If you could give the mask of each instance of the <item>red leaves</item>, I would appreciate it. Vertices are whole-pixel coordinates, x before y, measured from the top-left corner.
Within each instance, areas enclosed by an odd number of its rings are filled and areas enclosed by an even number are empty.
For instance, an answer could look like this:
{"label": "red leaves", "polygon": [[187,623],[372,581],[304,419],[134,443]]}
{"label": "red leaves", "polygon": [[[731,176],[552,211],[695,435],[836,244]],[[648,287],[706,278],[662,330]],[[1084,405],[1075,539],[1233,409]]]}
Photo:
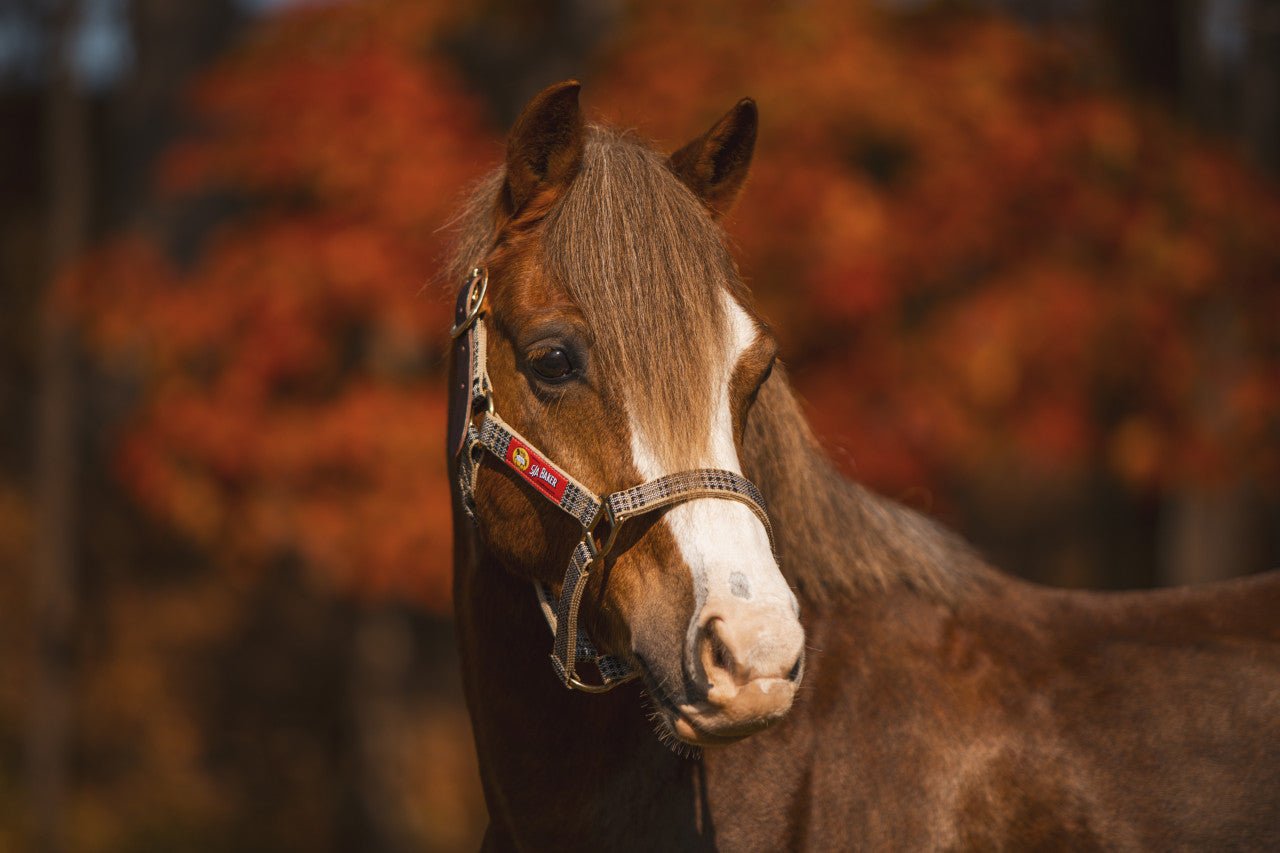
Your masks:
{"label": "red leaves", "polygon": [[[703,7],[706,17],[734,19],[734,43],[709,38],[696,19],[653,38],[633,35],[610,63],[609,91],[592,95],[622,117],[651,116],[659,136],[671,139],[730,99],[749,93],[761,104],[762,137],[754,174],[731,225],[762,308],[781,333],[794,376],[812,402],[821,433],[853,454],[858,475],[895,494],[1008,461],[1024,469],[1065,472],[1101,465],[1137,488],[1160,488],[1203,477],[1258,473],[1261,460],[1273,460],[1280,423],[1280,356],[1274,343],[1280,322],[1280,203],[1256,178],[1147,108],[1136,107],[1086,81],[1065,51],[991,17],[956,15],[901,19],[857,4],[821,3],[759,10],[726,3]],[[667,14],[659,2],[644,4],[632,32],[656,33]]]}
{"label": "red leaves", "polygon": [[[745,94],[760,102],[761,135],[752,176],[728,223],[749,278],[826,440],[853,453],[851,470],[894,495],[1009,466],[1054,477],[1102,468],[1142,489],[1243,470],[1278,481],[1275,437],[1280,423],[1280,203],[1253,175],[1160,117],[1083,82],[1064,52],[996,19],[959,15],[902,19],[860,4],[673,3],[638,3],[584,90],[586,101],[676,147]],[[459,12],[447,4],[386,0],[285,13],[208,75],[193,97],[204,131],[171,151],[162,173],[166,193],[229,192],[249,203],[249,212],[203,240],[190,269],[175,271],[148,239],[124,237],[86,261],[66,288],[100,353],[145,378],[145,392],[120,456],[121,473],[144,504],[213,551],[252,562],[285,552],[301,556],[322,580],[363,592],[408,592],[441,607],[447,599],[449,536],[442,454],[441,347],[448,301],[426,285],[446,251],[441,231],[463,187],[503,151],[438,44]]]}
{"label": "red leaves", "polygon": [[430,285],[447,249],[440,231],[463,188],[497,148],[479,129],[478,109],[440,57],[422,52],[442,16],[425,3],[385,2],[291,12],[273,20],[246,46],[211,72],[195,92],[195,111],[206,130],[173,149],[162,170],[162,187],[171,194],[232,193],[250,208],[204,238],[189,269],[173,271],[150,240],[124,236],[85,262],[69,287],[74,305],[104,354],[144,380],[144,393],[121,446],[117,470],[144,506],[210,551],[233,563],[250,565],[281,556],[300,557],[320,582],[363,594],[401,593],[441,608],[448,602],[450,529],[442,452],[444,410],[438,375],[448,319],[447,298]]}

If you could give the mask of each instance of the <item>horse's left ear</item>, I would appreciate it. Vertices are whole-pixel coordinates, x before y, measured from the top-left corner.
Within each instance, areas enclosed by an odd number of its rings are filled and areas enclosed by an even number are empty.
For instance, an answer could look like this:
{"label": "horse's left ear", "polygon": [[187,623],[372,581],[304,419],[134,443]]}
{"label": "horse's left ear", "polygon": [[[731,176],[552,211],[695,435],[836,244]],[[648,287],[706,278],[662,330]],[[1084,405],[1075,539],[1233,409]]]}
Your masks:
{"label": "horse's left ear", "polygon": [[754,100],[745,97],[706,132],[671,155],[670,164],[673,171],[705,204],[714,217],[718,218],[730,209],[745,181],[753,154],[757,134],[758,114]]}

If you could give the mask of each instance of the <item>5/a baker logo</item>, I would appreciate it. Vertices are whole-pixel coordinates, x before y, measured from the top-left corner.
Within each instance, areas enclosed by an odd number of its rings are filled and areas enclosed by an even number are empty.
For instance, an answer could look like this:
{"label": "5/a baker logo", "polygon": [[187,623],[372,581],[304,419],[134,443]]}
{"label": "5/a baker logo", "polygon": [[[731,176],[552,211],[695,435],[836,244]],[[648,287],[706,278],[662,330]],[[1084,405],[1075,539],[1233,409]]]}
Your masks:
{"label": "5/a baker logo", "polygon": [[545,484],[550,489],[556,489],[559,485],[559,477],[544,465],[534,465],[528,472],[531,477]]}
{"label": "5/a baker logo", "polygon": [[505,458],[508,464],[515,469],[521,476],[557,502],[563,498],[568,485],[566,477],[553,466],[546,462],[532,449],[513,439],[508,448]]}

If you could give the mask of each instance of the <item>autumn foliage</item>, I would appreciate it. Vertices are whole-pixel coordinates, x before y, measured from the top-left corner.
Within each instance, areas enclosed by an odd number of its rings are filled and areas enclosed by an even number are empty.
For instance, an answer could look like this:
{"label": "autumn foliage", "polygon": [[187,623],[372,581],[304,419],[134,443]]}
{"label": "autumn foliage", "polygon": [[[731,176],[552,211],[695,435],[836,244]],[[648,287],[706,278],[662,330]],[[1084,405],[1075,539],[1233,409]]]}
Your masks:
{"label": "autumn foliage", "polygon": [[[1134,105],[1083,73],[1066,48],[989,17],[951,12],[889,14],[864,3],[654,2],[635,3],[583,76],[588,107],[673,149],[746,93],[759,101],[763,127],[752,178],[728,226],[740,261],[824,438],[858,477],[897,496],[921,487],[939,493],[979,471],[1017,470],[1034,479],[1090,472],[1156,492],[1219,477],[1279,482],[1280,366],[1280,205],[1275,192],[1224,152],[1196,139],[1153,108]],[[468,14],[445,2],[381,0],[292,11],[271,21],[199,83],[190,105],[201,129],[166,157],[157,191],[174,208],[194,197],[220,200],[227,214],[192,240],[160,227],[120,237],[84,261],[66,290],[103,367],[137,381],[137,404],[119,439],[118,473],[142,506],[232,567],[297,557],[319,583],[354,592],[406,595],[443,609],[448,601],[450,530],[444,465],[442,373],[448,297],[434,279],[447,245],[447,224],[464,187],[501,158],[501,136],[445,47]]]}
{"label": "autumn foliage", "polygon": [[444,408],[439,379],[448,305],[430,284],[447,242],[441,231],[461,188],[497,150],[476,105],[447,64],[420,49],[442,23],[439,3],[375,4],[297,12],[265,28],[198,85],[192,104],[206,131],[169,153],[159,178],[166,197],[225,194],[244,211],[204,235],[191,260],[175,265],[157,240],[133,235],[107,247],[82,268],[74,292],[103,356],[142,375],[144,394],[120,445],[119,472],[142,504],[201,544],[240,566],[283,555],[299,557],[325,583],[353,591],[394,592],[440,604],[447,600],[450,529],[442,450]]}
{"label": "autumn foliage", "polygon": [[[1223,154],[1198,142],[1159,115],[1091,86],[1066,51],[998,20],[886,16],[836,3],[805,5],[724,3],[675,19],[652,8],[610,64],[607,90],[596,95],[620,116],[645,116],[645,131],[675,141],[736,92],[751,92],[761,101],[763,129],[756,169],[733,228],[746,272],[774,322],[822,433],[851,451],[858,475],[893,492],[1011,466],[1045,473],[1099,466],[1137,488],[1171,488],[1193,479],[1275,471],[1280,378],[1280,258],[1275,239],[1280,218],[1275,192]],[[707,37],[717,25],[735,34],[732,40]]]}

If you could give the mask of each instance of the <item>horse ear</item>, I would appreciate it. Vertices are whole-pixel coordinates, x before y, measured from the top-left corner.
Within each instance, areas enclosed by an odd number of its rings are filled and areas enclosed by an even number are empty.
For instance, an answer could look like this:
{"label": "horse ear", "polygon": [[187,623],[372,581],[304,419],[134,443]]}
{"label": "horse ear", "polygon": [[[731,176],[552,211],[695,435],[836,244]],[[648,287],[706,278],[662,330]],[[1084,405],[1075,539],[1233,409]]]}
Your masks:
{"label": "horse ear", "polygon": [[544,191],[567,187],[577,173],[582,157],[584,126],[578,100],[580,83],[570,80],[550,86],[534,97],[518,118],[508,138],[505,195],[511,216],[519,213],[533,199]]}
{"label": "horse ear", "polygon": [[744,98],[719,120],[705,134],[689,143],[670,156],[670,164],[673,171],[705,204],[715,218],[719,218],[732,206],[747,176],[757,136],[758,112],[754,99]]}

